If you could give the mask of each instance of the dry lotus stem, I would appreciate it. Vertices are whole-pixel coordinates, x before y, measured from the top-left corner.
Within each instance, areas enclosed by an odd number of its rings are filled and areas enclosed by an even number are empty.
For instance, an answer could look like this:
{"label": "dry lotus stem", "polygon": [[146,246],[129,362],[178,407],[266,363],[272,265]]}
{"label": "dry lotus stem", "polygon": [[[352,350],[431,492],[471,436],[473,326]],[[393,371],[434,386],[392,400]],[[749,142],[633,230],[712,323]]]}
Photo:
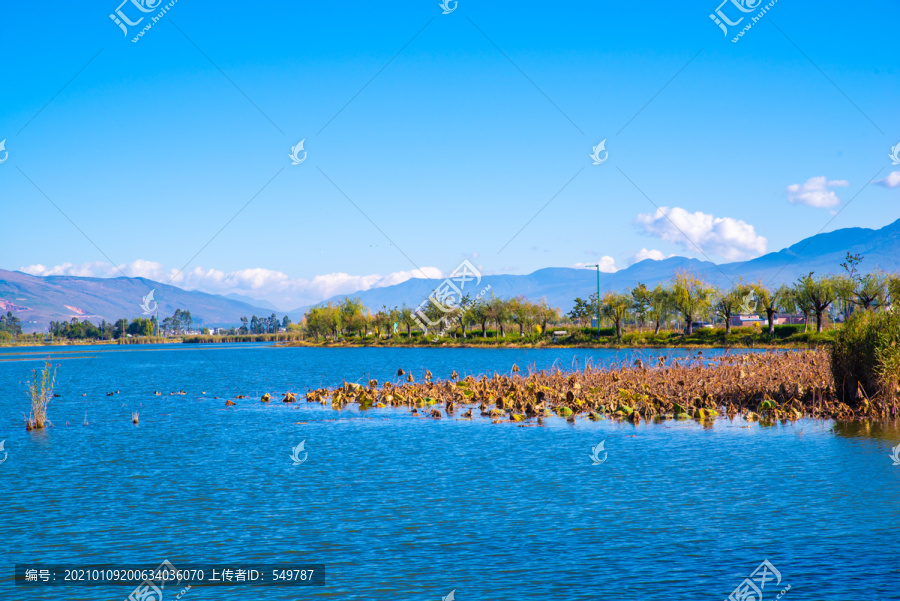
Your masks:
{"label": "dry lotus stem", "polygon": [[[449,416],[458,407],[475,406],[483,416],[520,422],[528,418],[557,415],[573,421],[578,414],[591,419],[616,417],[636,422],[657,417],[711,419],[723,413],[730,417],[741,415],[749,421],[811,417],[843,420],[861,418],[874,419],[900,417],[896,400],[862,397],[846,403],[837,398],[827,351],[797,351],[720,357],[707,366],[698,358],[676,360],[665,366],[663,361],[651,358],[630,363],[623,361],[602,369],[587,367],[582,371],[563,373],[558,369],[519,375],[468,376],[462,379],[412,381],[409,377],[405,383],[384,383],[380,389],[373,379],[366,388],[351,381],[336,389],[323,388],[308,392],[305,399],[340,409],[355,402],[363,409],[374,407],[403,407],[424,410],[427,415],[437,417],[442,406]],[[463,419],[474,417],[470,407],[459,416]]]}

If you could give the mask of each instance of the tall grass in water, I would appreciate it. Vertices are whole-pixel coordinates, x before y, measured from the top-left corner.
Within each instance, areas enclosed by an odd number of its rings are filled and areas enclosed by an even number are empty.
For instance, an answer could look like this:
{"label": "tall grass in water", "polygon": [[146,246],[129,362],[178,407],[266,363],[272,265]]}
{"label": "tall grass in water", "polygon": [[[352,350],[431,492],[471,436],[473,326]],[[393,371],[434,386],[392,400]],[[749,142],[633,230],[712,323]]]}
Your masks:
{"label": "tall grass in water", "polygon": [[147,344],[160,344],[168,342],[181,342],[177,339],[171,339],[159,336],[140,336],[142,337],[126,338],[121,338],[117,340],[117,344],[122,345]]}
{"label": "tall grass in water", "polygon": [[27,421],[35,428],[39,429],[44,427],[47,422],[47,408],[50,401],[53,396],[56,374],[56,369],[51,367],[50,361],[47,361],[40,373],[40,381],[36,370],[32,370],[33,376],[30,387],[31,407],[31,416]]}
{"label": "tall grass in water", "polygon": [[838,331],[831,353],[832,371],[836,388],[845,402],[863,397],[870,399],[876,396],[893,403],[897,397],[900,380],[900,311],[883,311],[859,310],[854,313]]}

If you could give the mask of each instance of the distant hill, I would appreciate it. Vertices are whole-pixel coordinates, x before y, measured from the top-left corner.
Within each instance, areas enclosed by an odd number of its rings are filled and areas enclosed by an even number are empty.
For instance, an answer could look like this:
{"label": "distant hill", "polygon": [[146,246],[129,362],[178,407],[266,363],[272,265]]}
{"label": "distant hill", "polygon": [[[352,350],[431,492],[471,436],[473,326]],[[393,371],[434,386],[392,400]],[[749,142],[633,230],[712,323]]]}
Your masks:
{"label": "distant hill", "polygon": [[[37,277],[18,272],[0,270],[0,311],[11,311],[22,320],[25,332],[45,331],[50,321],[69,320],[74,317],[95,322],[143,316],[141,301],[152,289],[161,315],[169,316],[177,309],[189,309],[198,327],[228,327],[239,324],[240,316],[282,314],[269,303],[234,294],[225,296],[185,290],[143,278],[88,278],[69,276]],[[866,271],[876,268],[889,272],[900,272],[900,219],[880,229],[848,228],[813,236],[784,249],[748,261],[719,264],[682,257],[673,257],[658,261],[647,259],[614,273],[600,273],[601,290],[622,290],[642,282],[650,286],[670,279],[675,271],[688,270],[722,287],[739,277],[748,282],[759,280],[772,285],[793,281],[811,271],[821,274],[842,272],[840,265],[848,251],[866,256],[861,268]],[[590,269],[544,268],[527,275],[485,275],[476,291],[490,285],[490,292],[499,297],[525,296],[536,301],[544,297],[550,305],[569,311],[575,297],[586,298],[596,290],[596,272]],[[415,278],[399,284],[334,297],[328,300],[339,301],[347,296],[358,296],[371,311],[405,304],[414,307],[424,300],[441,281]],[[287,312],[293,321],[300,321],[308,305]]]}
{"label": "distant hill", "polygon": [[[768,284],[790,283],[811,271],[821,274],[842,272],[840,265],[848,251],[864,255],[863,270],[880,269],[887,272],[900,272],[900,219],[880,229],[847,228],[810,237],[780,251],[770,253],[748,261],[720,264],[677,256],[662,260],[646,259],[614,273],[600,273],[600,290],[622,290],[642,282],[650,286],[662,281],[668,281],[676,271],[687,270],[725,288],[738,277],[748,282],[760,280]],[[597,275],[595,270],[566,268],[544,268],[527,275],[492,275],[483,277],[480,288],[490,285],[493,293],[499,297],[524,295],[534,301],[545,297],[549,304],[568,312],[575,297],[585,298],[596,291]],[[424,300],[441,280],[412,279],[396,285],[362,291],[349,295],[338,295],[328,300],[338,301],[347,296],[358,297],[372,310],[406,304],[414,308]],[[304,305],[288,313],[294,318],[303,314],[309,307]]]}
{"label": "distant hill", "polygon": [[[596,272],[586,269],[558,268],[544,268],[527,275],[494,275],[484,276],[475,292],[490,285],[489,294],[505,298],[523,295],[535,301],[546,297],[548,304],[569,310],[576,296],[586,297],[596,290]],[[650,284],[670,277],[673,272],[680,269],[701,270],[714,264],[682,257],[674,257],[661,261],[643,261],[619,272],[613,273],[601,273],[601,289],[619,289],[640,281]],[[391,307],[405,304],[414,307],[427,298],[442,280],[431,280],[415,278],[395,285],[363,291],[347,295],[339,295],[328,299],[337,302],[348,296],[359,297],[370,310],[377,310],[384,306]],[[302,315],[312,304],[288,312],[292,319]]]}
{"label": "distant hill", "polygon": [[225,298],[246,303],[250,305],[267,309],[281,313],[281,311],[273,304],[264,300],[256,299],[235,293],[230,293],[223,296]]}
{"label": "distant hill", "polygon": [[25,332],[46,331],[50,321],[68,321],[74,317],[82,321],[89,320],[96,324],[102,320],[111,321],[121,318],[146,317],[141,306],[145,296],[154,289],[154,301],[158,303],[160,318],[173,314],[176,309],[190,310],[196,327],[221,327],[235,325],[243,315],[269,315],[273,310],[220,296],[197,291],[189,291],[143,278],[90,278],[70,276],[53,276],[39,277],[17,272],[0,270],[0,308],[5,312],[10,309],[21,321]]}

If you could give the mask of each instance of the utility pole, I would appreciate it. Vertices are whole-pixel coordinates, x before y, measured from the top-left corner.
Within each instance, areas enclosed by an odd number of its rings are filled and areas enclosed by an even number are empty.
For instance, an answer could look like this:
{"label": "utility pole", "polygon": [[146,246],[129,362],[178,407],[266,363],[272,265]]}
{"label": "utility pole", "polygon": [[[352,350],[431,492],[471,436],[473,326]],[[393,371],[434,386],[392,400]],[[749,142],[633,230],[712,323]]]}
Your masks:
{"label": "utility pole", "polygon": [[597,295],[596,299],[597,313],[597,328],[598,338],[600,335],[600,264],[594,265],[588,265],[585,267],[596,267],[597,271]]}

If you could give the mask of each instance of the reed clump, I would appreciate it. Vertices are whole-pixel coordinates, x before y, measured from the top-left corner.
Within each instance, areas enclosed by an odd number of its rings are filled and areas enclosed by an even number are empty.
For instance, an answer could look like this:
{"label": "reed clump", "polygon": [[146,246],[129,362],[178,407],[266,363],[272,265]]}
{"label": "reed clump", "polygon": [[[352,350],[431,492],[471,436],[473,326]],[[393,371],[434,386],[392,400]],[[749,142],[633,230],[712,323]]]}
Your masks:
{"label": "reed clump", "polygon": [[54,396],[54,390],[56,375],[56,368],[52,367],[49,361],[46,361],[39,375],[37,370],[32,370],[32,381],[29,388],[31,403],[31,416],[26,418],[26,429],[40,429],[44,428],[46,424],[50,423],[47,417],[47,410],[49,402]]}
{"label": "reed clump", "polygon": [[122,345],[149,344],[159,344],[176,341],[162,336],[138,336],[140,337],[124,338],[120,338],[117,340],[117,344]]}
{"label": "reed clump", "polygon": [[[883,397],[868,399],[864,402],[846,401],[838,396],[832,375],[829,352],[816,350],[725,356],[708,363],[699,356],[666,364],[662,358],[645,357],[642,361],[622,361],[605,369],[597,369],[587,366],[582,370],[566,373],[558,370],[475,377],[452,380],[385,383],[379,388],[374,380],[367,386],[349,382],[336,389],[321,388],[307,393],[306,401],[332,405],[336,410],[355,402],[362,409],[384,406],[424,409],[429,416],[442,404],[450,414],[453,407],[474,406],[492,420],[519,421],[556,415],[574,421],[578,415],[593,420],[607,418],[628,420],[636,424],[643,419],[684,419],[711,420],[722,414],[732,417],[740,415],[749,421],[767,421],[805,417],[844,419],[866,418],[877,419],[900,416],[895,404]],[[467,419],[473,415],[470,409],[461,415]]]}
{"label": "reed clump", "polygon": [[831,350],[832,372],[840,397],[847,402],[865,403],[872,399],[885,399],[896,405],[900,382],[900,312],[862,310],[854,313],[838,332]]}

